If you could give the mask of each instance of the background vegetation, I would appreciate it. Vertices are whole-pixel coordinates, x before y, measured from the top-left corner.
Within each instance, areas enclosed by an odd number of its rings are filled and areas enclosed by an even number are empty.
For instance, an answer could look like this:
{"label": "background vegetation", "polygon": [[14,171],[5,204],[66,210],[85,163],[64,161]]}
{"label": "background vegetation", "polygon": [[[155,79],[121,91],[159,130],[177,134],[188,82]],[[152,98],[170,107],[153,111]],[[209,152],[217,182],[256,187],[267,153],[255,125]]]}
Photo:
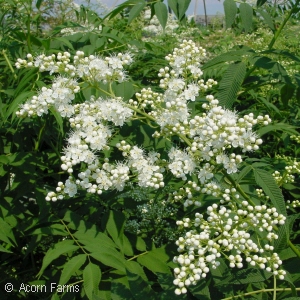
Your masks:
{"label": "background vegetation", "polygon": [[[300,231],[299,144],[300,106],[299,1],[287,1],[282,4],[259,0],[253,6],[241,1],[225,0],[225,26],[200,27],[185,16],[190,0],[169,0],[168,4],[173,13],[170,17],[166,5],[159,1],[130,0],[111,11],[102,6],[96,12],[88,6],[78,6],[69,1],[18,0],[0,1],[0,78],[0,250],[1,260],[0,299],[175,299],[286,299],[293,300],[300,299]],[[184,185],[183,181],[168,176],[164,189],[140,188],[133,182],[122,191],[108,190],[100,196],[81,190],[74,197],[55,202],[44,201],[48,192],[55,189],[58,182],[68,180],[68,174],[61,170],[61,154],[70,125],[54,110],[40,118],[18,118],[16,114],[20,105],[50,83],[56,75],[48,72],[39,72],[38,68],[15,68],[16,59],[26,59],[28,52],[35,57],[42,53],[49,55],[67,51],[74,56],[79,49],[87,56],[94,54],[105,56],[128,51],[134,54],[134,62],[127,70],[128,82],[113,85],[116,95],[126,99],[137,99],[135,94],[148,87],[160,93],[158,72],[168,64],[165,57],[185,39],[192,39],[199,46],[206,48],[208,55],[202,67],[204,79],[213,78],[219,83],[210,90],[225,108],[237,110],[241,114],[269,115],[273,123],[256,130],[264,142],[259,151],[250,153],[239,167],[240,172],[221,179],[228,185],[237,189],[240,195],[257,203],[265,203],[274,207],[288,219],[278,232],[279,238],[273,246],[282,261],[287,274],[283,280],[275,280],[272,274],[256,267],[231,268],[221,258],[219,267],[211,270],[206,279],[189,288],[187,293],[179,296],[174,295],[173,257],[177,254],[176,241],[182,234],[175,222],[199,212],[205,213],[207,207],[218,200],[213,196],[200,193],[196,196],[203,206],[185,208],[182,202],[173,200],[173,193]],[[138,143],[147,151],[154,149],[161,152],[172,144],[182,147],[180,140],[174,137],[160,144],[152,139],[153,128],[139,119],[122,126],[110,142],[113,147],[124,138],[127,142]],[[95,92],[92,87],[82,91],[76,100],[80,104],[92,95],[105,96],[106,86],[103,92]],[[48,290],[41,292],[27,292],[19,289],[22,283],[34,286],[46,285]],[[199,113],[206,97],[202,93],[189,107],[194,114]],[[51,289],[51,283],[79,287],[79,291]],[[123,160],[119,152],[112,150],[109,154],[111,161]],[[4,288],[7,283],[13,284],[14,290],[9,294]]]}

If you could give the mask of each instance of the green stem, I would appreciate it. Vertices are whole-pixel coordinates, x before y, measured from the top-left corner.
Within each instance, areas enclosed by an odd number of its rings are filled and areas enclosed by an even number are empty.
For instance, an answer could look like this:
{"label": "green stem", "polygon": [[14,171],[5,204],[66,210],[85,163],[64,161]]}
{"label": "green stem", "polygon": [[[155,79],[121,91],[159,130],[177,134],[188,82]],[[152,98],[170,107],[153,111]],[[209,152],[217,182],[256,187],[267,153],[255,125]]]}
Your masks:
{"label": "green stem", "polygon": [[126,261],[130,261],[135,259],[148,253],[148,251],[146,251],[142,253],[132,257],[133,258],[131,258]]}
{"label": "green stem", "polygon": [[37,151],[39,147],[41,139],[41,137],[46,125],[46,122],[44,122],[44,124],[40,130],[39,133],[37,141],[36,140],[34,151]]}
{"label": "green stem", "polygon": [[[222,300],[230,300],[238,298],[243,298],[243,297],[256,294],[261,293],[273,292],[275,290],[273,289],[260,289],[262,290],[258,290],[254,291],[239,295],[235,296],[233,296],[221,299]],[[277,288],[276,291],[292,291],[292,289],[290,288]],[[297,288],[294,290],[299,291],[300,291],[300,288]]]}
{"label": "green stem", "polygon": [[67,226],[61,218],[60,220],[61,222],[65,227],[68,233],[75,242],[87,256],[90,262],[90,257],[89,253],[86,252],[83,247],[79,244],[78,240],[74,237]]}
{"label": "green stem", "polygon": [[128,104],[126,106],[136,112],[144,116],[150,120],[154,122],[156,122],[155,118],[142,111],[134,106],[132,106]]}
{"label": "green stem", "polygon": [[273,300],[276,300],[276,276],[273,276],[274,280],[274,287],[273,296]]}
{"label": "green stem", "polygon": [[297,0],[294,5],[292,9],[289,12],[282,23],[281,23],[279,27],[276,31],[273,38],[272,39],[268,47],[269,50],[271,50],[276,41],[284,27],[294,12],[297,10],[298,6],[300,0]]}
{"label": "green stem", "polygon": [[9,59],[6,54],[6,51],[4,50],[2,50],[2,54],[4,57],[8,65],[8,66],[12,73],[15,79],[17,79],[17,75],[16,75],[14,70]]}
{"label": "green stem", "polygon": [[289,239],[287,243],[289,246],[298,257],[300,258],[300,251]]}
{"label": "green stem", "polygon": [[26,22],[27,32],[27,38],[26,36],[28,51],[30,53],[32,52],[31,43],[31,31],[30,27],[31,23],[31,14],[28,14],[28,18]]}
{"label": "green stem", "polygon": [[[273,47],[281,32],[286,24],[290,18],[291,16],[297,8],[300,0],[297,0],[293,7],[289,12],[287,16],[286,16],[284,20],[279,27],[275,32],[273,37],[271,41],[268,46],[268,48],[270,51]],[[251,69],[250,68],[246,74],[245,78],[248,78],[253,71],[256,70],[257,66],[253,66]]]}

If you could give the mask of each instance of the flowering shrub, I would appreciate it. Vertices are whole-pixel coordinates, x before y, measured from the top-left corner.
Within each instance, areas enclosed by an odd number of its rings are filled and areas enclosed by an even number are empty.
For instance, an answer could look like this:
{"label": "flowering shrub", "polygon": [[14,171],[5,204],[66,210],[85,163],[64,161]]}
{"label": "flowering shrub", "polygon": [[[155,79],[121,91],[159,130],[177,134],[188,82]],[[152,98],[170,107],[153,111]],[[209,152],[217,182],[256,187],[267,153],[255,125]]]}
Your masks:
{"label": "flowering shrub", "polygon": [[[297,56],[286,51],[272,49],[282,27],[264,51],[247,47],[240,47],[210,59],[210,53],[204,49],[204,42],[180,38],[191,31],[184,15],[190,1],[173,0],[168,2],[177,19],[175,23],[183,34],[171,37],[168,33],[168,9],[162,1],[147,3],[141,0],[129,0],[110,12],[104,19],[82,7],[77,12],[78,24],[68,23],[35,38],[29,29],[20,35],[19,43],[4,51],[1,67],[10,77],[2,76],[3,94],[0,132],[2,136],[0,162],[0,194],[4,201],[0,205],[0,251],[3,257],[4,285],[13,284],[12,297],[27,297],[38,286],[43,287],[46,296],[37,291],[41,297],[84,299],[230,299],[251,295],[256,299],[285,299],[291,295],[296,299],[299,281],[299,187],[298,136],[297,127],[299,80],[297,73],[285,71],[280,54],[297,63]],[[144,34],[133,20],[148,7],[156,17],[148,21],[165,28],[160,34],[148,40],[135,40]],[[280,86],[280,96],[266,95],[267,86]],[[63,29],[75,28],[79,24],[88,24],[88,28],[75,32]],[[240,5],[239,16],[245,21],[243,12],[248,6]],[[243,23],[241,27],[250,31],[249,23]],[[8,296],[0,284],[0,295]],[[284,24],[292,15],[287,14]],[[37,11],[42,1],[37,1]],[[238,17],[233,25],[237,27]]]}
{"label": "flowering shrub", "polygon": [[[104,58],[92,55],[85,57],[83,52],[77,51],[72,61],[69,53],[48,56],[40,55],[34,58],[31,54],[27,55],[28,60],[19,59],[15,67],[38,67],[40,71],[47,71],[64,75],[55,78],[50,88],[43,87],[38,95],[27,101],[16,114],[20,117],[42,116],[53,106],[63,118],[68,117],[72,130],[68,135],[66,146],[63,151],[61,168],[70,175],[65,183],[59,181],[55,192],[47,192],[46,201],[62,200],[65,196],[74,197],[79,189],[84,189],[89,193],[100,195],[109,189],[123,191],[130,181],[136,182],[139,187],[159,189],[165,187],[164,178],[168,173],[181,180],[181,186],[190,185],[180,196],[180,201],[187,207],[191,205],[202,206],[195,193],[213,195],[221,203],[207,207],[207,220],[202,214],[196,213],[194,221],[186,218],[176,223],[186,233],[176,241],[180,255],[173,258],[181,267],[174,269],[175,275],[176,294],[186,293],[188,285],[195,284],[209,272],[209,268],[217,268],[219,264],[218,259],[222,255],[229,260],[230,267],[243,268],[243,256],[250,265],[260,267],[283,279],[285,274],[285,270],[277,270],[282,263],[277,253],[273,252],[273,240],[278,238],[274,226],[284,224],[286,217],[278,213],[275,207],[269,208],[265,205],[252,205],[237,192],[235,188],[228,189],[216,177],[217,173],[235,174],[243,160],[242,156],[236,153],[240,147],[242,153],[258,150],[262,141],[252,129],[256,124],[268,125],[271,121],[268,115],[255,118],[253,113],[239,117],[236,112],[221,107],[212,95],[206,96],[206,102],[202,104],[203,112],[192,117],[188,109],[189,102],[193,101],[217,83],[213,79],[203,80],[201,66],[206,56],[205,50],[191,41],[184,41],[166,58],[170,65],[159,71],[160,85],[165,93],[154,93],[150,87],[136,94],[136,100],[130,99],[126,101],[120,97],[116,97],[112,88],[112,82],[122,83],[127,77],[124,67],[132,62],[132,57],[129,53],[114,55]],[[152,151],[148,153],[140,145],[122,140],[110,145],[110,139],[117,128],[136,118],[146,120],[159,128],[151,136],[156,139],[172,139],[177,135],[181,141],[181,147],[176,146],[159,152]],[[93,96],[82,103],[76,104],[76,96],[83,85],[101,90],[100,83],[108,84],[109,90],[105,98]],[[104,157],[100,150],[108,150],[115,146],[124,156],[124,161],[110,161],[110,157]],[[175,192],[174,198],[178,201],[178,197]]]}

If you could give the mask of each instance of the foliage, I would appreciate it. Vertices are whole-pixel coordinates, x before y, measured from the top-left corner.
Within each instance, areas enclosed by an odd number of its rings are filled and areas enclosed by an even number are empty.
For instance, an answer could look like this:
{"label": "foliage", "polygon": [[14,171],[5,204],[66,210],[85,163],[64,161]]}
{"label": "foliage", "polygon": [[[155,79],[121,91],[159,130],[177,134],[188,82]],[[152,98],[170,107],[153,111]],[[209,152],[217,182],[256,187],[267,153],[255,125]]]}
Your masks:
{"label": "foliage", "polygon": [[[185,14],[191,1],[169,0],[168,4],[177,19],[172,19],[163,1],[128,0],[104,16],[85,6],[71,7],[68,1],[11,1],[1,1],[1,17],[0,66],[1,70],[0,135],[0,244],[2,277],[0,287],[0,296],[4,299],[34,298],[55,299],[232,299],[298,299],[300,278],[299,201],[299,98],[300,92],[298,32],[298,1],[273,4],[261,0],[254,5],[225,0],[226,28],[220,31],[202,30],[189,23]],[[154,25],[159,29],[149,34],[148,25]],[[5,288],[7,283],[14,285],[11,294]],[[210,133],[211,121],[218,125]],[[58,5],[66,5],[68,10],[58,9]],[[194,42],[186,41],[196,35]]]}

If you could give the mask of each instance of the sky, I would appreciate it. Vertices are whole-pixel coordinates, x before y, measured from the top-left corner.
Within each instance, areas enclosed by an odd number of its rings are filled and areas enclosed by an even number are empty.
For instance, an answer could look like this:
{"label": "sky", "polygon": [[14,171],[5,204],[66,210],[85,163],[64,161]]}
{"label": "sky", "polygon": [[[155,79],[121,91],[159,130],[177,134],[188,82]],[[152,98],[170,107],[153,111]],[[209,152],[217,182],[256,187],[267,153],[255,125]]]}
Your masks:
{"label": "sky", "polygon": [[[206,6],[207,14],[210,15],[214,15],[218,12],[224,14],[223,1],[224,0],[206,0]],[[187,14],[189,15],[193,15],[196,7],[196,14],[202,15],[204,14],[203,1],[204,0],[191,0],[191,3],[188,9]],[[118,5],[126,1],[124,0],[102,0],[101,2],[105,4],[109,7],[111,7],[115,4]],[[163,2],[167,3],[167,0]]]}

